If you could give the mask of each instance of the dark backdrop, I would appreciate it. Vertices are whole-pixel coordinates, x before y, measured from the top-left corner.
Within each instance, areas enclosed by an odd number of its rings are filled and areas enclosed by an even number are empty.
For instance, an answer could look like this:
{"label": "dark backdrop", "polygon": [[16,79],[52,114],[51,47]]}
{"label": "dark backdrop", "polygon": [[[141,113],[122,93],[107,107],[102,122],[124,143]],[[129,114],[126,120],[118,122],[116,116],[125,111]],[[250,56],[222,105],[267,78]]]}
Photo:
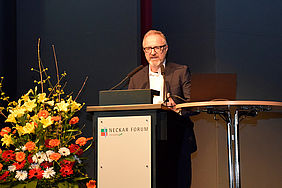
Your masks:
{"label": "dark backdrop", "polygon": [[[102,1],[94,0],[40,0],[23,1],[19,0],[0,0],[0,74],[5,76],[5,84],[9,94],[13,96],[20,96],[33,86],[33,80],[39,77],[29,69],[37,66],[37,39],[41,37],[41,54],[44,65],[49,67],[49,74],[55,77],[54,61],[51,45],[55,45],[60,71],[67,71],[68,90],[77,93],[87,75],[89,78],[87,84],[78,101],[91,105],[98,105],[98,91],[108,89],[120,81],[123,77],[140,63],[140,45],[140,0],[106,0]],[[188,64],[194,73],[236,73],[238,77],[237,94],[237,99],[277,100],[282,101],[282,66],[281,62],[282,56],[282,1],[274,0],[233,0],[229,1],[219,0],[179,0],[175,1],[163,0],[152,0],[152,18],[153,28],[160,29],[167,35],[169,46],[168,58],[181,64]],[[91,118],[83,112],[81,119],[85,120],[86,128],[86,134],[91,135],[92,131]],[[91,175],[92,165],[90,161],[89,170]]]}

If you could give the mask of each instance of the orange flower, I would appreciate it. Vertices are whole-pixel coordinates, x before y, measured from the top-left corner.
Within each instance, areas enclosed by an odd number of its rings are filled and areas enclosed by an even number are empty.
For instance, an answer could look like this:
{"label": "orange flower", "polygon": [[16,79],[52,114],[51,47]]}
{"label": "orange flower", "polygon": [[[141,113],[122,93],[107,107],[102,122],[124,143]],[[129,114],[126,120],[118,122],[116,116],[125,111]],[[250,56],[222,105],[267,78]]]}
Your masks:
{"label": "orange flower", "polygon": [[60,121],[61,120],[61,116],[54,116],[50,118],[52,119],[50,120],[56,121]]}
{"label": "orange flower", "polygon": [[86,184],[87,188],[96,188],[96,181],[95,180],[91,180],[87,183]]}
{"label": "orange flower", "polygon": [[51,139],[49,142],[49,144],[51,147],[55,147],[60,145],[60,140],[56,139]]}
{"label": "orange flower", "polygon": [[24,152],[17,152],[16,155],[16,161],[18,162],[22,162],[25,158],[26,156]]}
{"label": "orange flower", "polygon": [[53,160],[57,161],[58,160],[62,157],[61,156],[59,153],[53,153],[50,155],[50,159]]}
{"label": "orange flower", "polygon": [[69,122],[69,124],[75,124],[79,122],[79,118],[77,117],[73,117]]}
{"label": "orange flower", "polygon": [[35,147],[36,146],[34,142],[30,141],[26,143],[25,146],[28,151],[32,151]]}
{"label": "orange flower", "polygon": [[2,137],[6,134],[9,135],[7,134],[11,132],[11,128],[7,127],[4,128],[3,127],[0,133],[0,134]]}
{"label": "orange flower", "polygon": [[2,169],[3,165],[0,163],[0,172]]}
{"label": "orange flower", "polygon": [[46,110],[40,110],[38,114],[39,119],[40,117],[47,118],[49,116],[49,112]]}
{"label": "orange flower", "polygon": [[32,122],[37,129],[38,125],[36,122]]}
{"label": "orange flower", "polygon": [[2,149],[0,147],[0,154],[2,154]]}
{"label": "orange flower", "polygon": [[88,140],[92,140],[93,138],[94,137],[89,138],[81,137],[77,139],[75,143],[81,146],[84,146]]}

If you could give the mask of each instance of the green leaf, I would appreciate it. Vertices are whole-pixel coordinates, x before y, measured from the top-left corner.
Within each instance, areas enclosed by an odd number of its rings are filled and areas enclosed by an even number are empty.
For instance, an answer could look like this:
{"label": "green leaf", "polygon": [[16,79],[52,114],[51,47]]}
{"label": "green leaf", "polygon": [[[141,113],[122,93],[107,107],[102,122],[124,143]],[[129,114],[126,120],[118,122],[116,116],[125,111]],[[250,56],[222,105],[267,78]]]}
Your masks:
{"label": "green leaf", "polygon": [[71,129],[73,130],[66,130],[66,132],[79,132],[81,130],[76,129],[78,130],[75,129]]}
{"label": "green leaf", "polygon": [[4,185],[4,183],[0,183],[0,187],[3,188],[10,188],[10,184],[5,183]]}
{"label": "green leaf", "polygon": [[[15,188],[36,188],[37,184],[37,180],[33,180],[35,181],[32,181],[28,183],[24,184],[25,183],[15,185],[10,187]],[[1,186],[2,188],[2,185]]]}
{"label": "green leaf", "polygon": [[72,179],[75,181],[79,181],[87,179],[89,179],[89,177],[79,177]]}
{"label": "green leaf", "polygon": [[58,188],[79,188],[78,184],[76,183],[70,183],[66,181],[58,183]]}

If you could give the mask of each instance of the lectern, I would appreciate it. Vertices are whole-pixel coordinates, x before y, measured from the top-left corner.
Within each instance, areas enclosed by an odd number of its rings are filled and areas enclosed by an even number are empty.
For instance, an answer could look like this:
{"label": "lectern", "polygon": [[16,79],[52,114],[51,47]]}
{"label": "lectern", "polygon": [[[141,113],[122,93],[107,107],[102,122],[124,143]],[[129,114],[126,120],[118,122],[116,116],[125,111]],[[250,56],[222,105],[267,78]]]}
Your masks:
{"label": "lectern", "polygon": [[170,128],[167,126],[170,118],[174,118],[176,114],[160,104],[139,104],[135,105],[120,105],[98,106],[88,106],[86,111],[93,113],[93,121],[95,140],[95,174],[98,188],[111,188],[115,187],[122,188],[149,188],[166,187],[168,174],[166,173],[170,164],[167,164],[166,157],[167,149],[166,145],[168,140],[167,130]]}

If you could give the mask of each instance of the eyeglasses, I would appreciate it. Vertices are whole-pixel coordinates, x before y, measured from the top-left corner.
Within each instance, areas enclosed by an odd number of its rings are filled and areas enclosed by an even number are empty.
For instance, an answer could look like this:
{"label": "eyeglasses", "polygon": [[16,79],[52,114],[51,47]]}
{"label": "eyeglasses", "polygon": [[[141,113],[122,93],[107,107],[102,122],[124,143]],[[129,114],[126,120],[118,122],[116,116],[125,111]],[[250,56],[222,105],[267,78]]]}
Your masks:
{"label": "eyeglasses", "polygon": [[153,50],[157,53],[162,53],[164,49],[167,45],[166,43],[165,45],[152,47],[147,47],[143,48],[144,52],[147,53],[151,53],[153,49],[155,49]]}

